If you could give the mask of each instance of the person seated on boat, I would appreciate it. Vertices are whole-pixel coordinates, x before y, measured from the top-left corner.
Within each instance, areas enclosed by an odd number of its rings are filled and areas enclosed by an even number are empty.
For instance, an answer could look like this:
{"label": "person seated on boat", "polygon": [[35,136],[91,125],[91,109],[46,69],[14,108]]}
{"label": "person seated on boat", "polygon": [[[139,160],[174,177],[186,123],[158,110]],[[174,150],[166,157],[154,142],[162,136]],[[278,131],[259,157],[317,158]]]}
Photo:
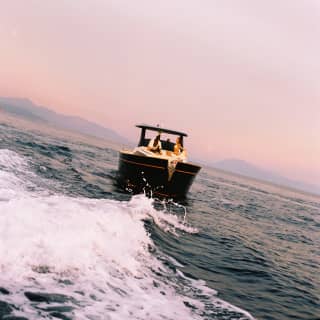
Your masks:
{"label": "person seated on boat", "polygon": [[148,150],[154,152],[154,153],[158,153],[161,154],[162,147],[160,139],[160,134],[159,134],[153,139],[151,139],[147,147]]}
{"label": "person seated on boat", "polygon": [[174,145],[174,149],[173,153],[177,156],[180,156],[181,155],[185,157],[186,155],[186,151],[184,147],[183,147],[181,142],[181,138],[179,135],[176,140],[176,144]]}

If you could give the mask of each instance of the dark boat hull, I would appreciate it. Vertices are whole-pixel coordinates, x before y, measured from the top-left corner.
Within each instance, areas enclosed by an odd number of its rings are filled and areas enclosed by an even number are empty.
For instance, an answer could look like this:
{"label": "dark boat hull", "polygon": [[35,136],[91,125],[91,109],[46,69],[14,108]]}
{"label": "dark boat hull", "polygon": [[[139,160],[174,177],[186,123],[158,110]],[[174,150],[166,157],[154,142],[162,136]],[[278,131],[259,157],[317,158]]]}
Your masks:
{"label": "dark boat hull", "polygon": [[161,196],[173,198],[181,198],[185,197],[190,188],[195,177],[201,168],[202,167],[189,163],[178,162],[172,175],[169,174],[168,165],[168,160],[155,157],[148,157],[136,155],[120,151],[119,156],[118,181],[122,186],[135,193],[145,192],[148,194],[152,193]]}

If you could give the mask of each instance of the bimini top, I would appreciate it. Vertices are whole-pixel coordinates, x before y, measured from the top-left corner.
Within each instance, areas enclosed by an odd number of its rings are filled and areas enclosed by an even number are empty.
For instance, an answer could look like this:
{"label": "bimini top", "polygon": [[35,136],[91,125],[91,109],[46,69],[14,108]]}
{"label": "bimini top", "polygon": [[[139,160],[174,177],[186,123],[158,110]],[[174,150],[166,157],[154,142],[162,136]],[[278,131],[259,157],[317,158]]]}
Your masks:
{"label": "bimini top", "polygon": [[166,133],[176,135],[183,136],[187,137],[187,134],[183,132],[172,130],[160,127],[161,126],[151,126],[143,124],[139,124],[135,126],[142,129],[144,129],[161,132],[162,133]]}

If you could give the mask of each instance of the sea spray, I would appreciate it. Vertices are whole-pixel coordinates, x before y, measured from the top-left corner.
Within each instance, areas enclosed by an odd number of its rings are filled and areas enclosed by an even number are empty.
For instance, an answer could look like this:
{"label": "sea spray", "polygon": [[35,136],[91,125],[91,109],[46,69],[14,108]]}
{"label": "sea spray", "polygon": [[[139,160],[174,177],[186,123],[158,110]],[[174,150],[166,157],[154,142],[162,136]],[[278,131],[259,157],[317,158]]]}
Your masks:
{"label": "sea spray", "polygon": [[215,291],[206,287],[204,282],[188,279],[179,269],[181,265],[171,269],[165,261],[175,261],[165,256],[155,246],[144,224],[147,219],[165,231],[175,235],[180,232],[197,233],[196,229],[186,224],[185,215],[181,217],[165,210],[155,210],[153,200],[141,195],[133,196],[130,201],[121,201],[106,199],[90,199],[82,197],[72,197],[45,190],[43,181],[31,170],[29,160],[12,151],[0,150],[0,260],[0,284],[9,293],[5,298],[13,315],[36,319],[61,315],[75,319],[194,319],[233,312],[239,318],[251,318],[248,314],[217,298]]}

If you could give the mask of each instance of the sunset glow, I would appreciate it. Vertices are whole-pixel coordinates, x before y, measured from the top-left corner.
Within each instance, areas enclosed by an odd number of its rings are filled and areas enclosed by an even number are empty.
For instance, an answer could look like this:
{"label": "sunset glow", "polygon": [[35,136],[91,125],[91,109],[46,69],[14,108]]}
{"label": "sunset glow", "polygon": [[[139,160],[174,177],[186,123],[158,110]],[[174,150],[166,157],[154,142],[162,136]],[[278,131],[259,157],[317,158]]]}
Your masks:
{"label": "sunset glow", "polygon": [[12,0],[1,3],[0,20],[0,96],[27,98],[54,111],[79,116],[111,128],[132,141],[137,141],[138,130],[133,126],[137,123],[159,124],[189,133],[187,143],[190,154],[209,163],[226,158],[239,158],[280,173],[285,176],[320,185],[320,41],[320,6],[318,1],[258,1],[170,1],[88,0],[68,1]]}

